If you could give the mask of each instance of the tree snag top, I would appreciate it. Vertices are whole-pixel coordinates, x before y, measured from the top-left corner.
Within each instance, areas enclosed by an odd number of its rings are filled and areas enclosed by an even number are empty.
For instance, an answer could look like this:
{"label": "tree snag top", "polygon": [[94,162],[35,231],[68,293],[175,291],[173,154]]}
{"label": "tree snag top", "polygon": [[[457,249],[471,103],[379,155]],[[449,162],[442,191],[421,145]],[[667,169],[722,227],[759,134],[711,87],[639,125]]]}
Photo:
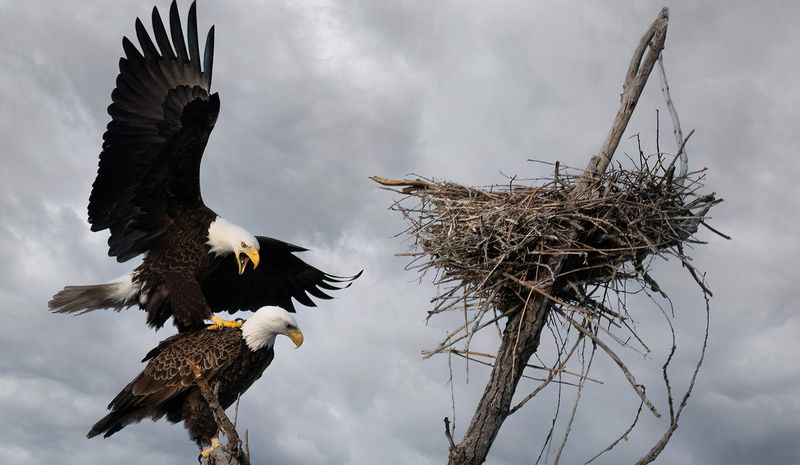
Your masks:
{"label": "tree snag top", "polygon": [[[370,179],[403,196],[389,208],[402,214],[409,227],[404,231],[414,239],[410,268],[433,273],[438,292],[427,317],[453,310],[464,314],[463,323],[449,332],[436,348],[422,354],[444,353],[472,359],[493,367],[486,388],[462,441],[456,445],[450,422],[445,420],[450,465],[482,464],[504,420],[552,382],[574,387],[577,396],[555,459],[557,464],[566,443],[588,373],[598,347],[618,366],[644,406],[657,417],[662,416],[610,343],[645,354],[651,350],[636,333],[633,315],[628,311],[626,295],[640,292],[669,298],[649,272],[654,258],[675,257],[692,274],[707,299],[710,293],[683,246],[703,243],[694,237],[720,199],[703,189],[705,170],[689,171],[685,148],[688,137],[679,141],[675,155],[659,151],[646,156],[639,140],[639,157],[628,166],[611,162],[655,63],[662,67],[663,91],[668,94],[661,56],[668,26],[668,10],[664,7],[638,44],[626,73],[620,107],[599,153],[591,158],[585,170],[563,169],[556,161],[552,174],[531,184],[511,183],[479,188],[423,177],[411,180],[393,180],[375,176]],[[675,410],[667,368],[676,349],[674,343],[663,370],[668,399],[670,424],[667,432],[641,463],[653,461],[669,439],[691,391],[705,352],[705,344],[689,387],[679,407]],[[502,332],[497,355],[471,352],[469,346],[473,335],[490,326]],[[529,363],[531,356],[537,352],[545,327],[553,336],[555,360],[538,366]],[[523,375],[543,383],[512,408],[511,401]],[[639,418],[638,411],[633,426],[599,455],[611,449],[632,430]],[[529,369],[545,371],[544,379],[522,373]],[[676,126],[678,121],[671,99],[665,98]],[[552,427],[541,452],[545,451],[553,438]]]}

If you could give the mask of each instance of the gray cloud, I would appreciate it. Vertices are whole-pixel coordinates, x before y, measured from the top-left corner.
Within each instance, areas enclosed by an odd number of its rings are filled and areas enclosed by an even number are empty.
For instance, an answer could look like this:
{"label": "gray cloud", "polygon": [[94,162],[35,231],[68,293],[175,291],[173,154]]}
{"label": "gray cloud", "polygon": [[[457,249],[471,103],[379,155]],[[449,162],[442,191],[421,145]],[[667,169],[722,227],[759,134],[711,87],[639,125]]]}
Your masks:
{"label": "gray cloud", "polygon": [[[214,87],[222,97],[222,110],[202,167],[203,195],[209,206],[251,230],[311,247],[305,259],[336,274],[366,269],[363,277],[335,300],[297,314],[308,340],[300,351],[279,343],[276,361],[243,399],[239,423],[249,430],[257,464],[443,464],[447,452],[440,419],[452,413],[447,359],[420,360],[420,350],[434,346],[456,317],[423,322],[434,286],[403,269],[408,242],[393,236],[404,228],[401,217],[385,210],[393,198],[366,179],[372,174],[399,178],[411,172],[479,185],[506,182],[505,174],[531,178],[550,171],[528,157],[581,167],[603,140],[616,107],[623,74],[634,45],[661,5],[652,2],[589,4],[573,2],[320,2],[200,2],[200,29],[217,26]],[[10,428],[0,436],[0,455],[10,464],[187,463],[197,453],[182,427],[163,422],[134,425],[106,440],[83,438],[90,425],[104,414],[106,403],[141,369],[138,359],[172,330],[148,331],[141,311],[101,312],[74,318],[47,314],[46,301],[63,285],[106,281],[129,271],[136,263],[118,264],[106,256],[106,235],[91,233],[84,217],[124,34],[132,36],[134,17],[148,18],[152,4],[137,1],[25,4],[0,1],[0,138],[3,142],[3,168],[0,172],[0,258],[5,267],[0,279],[4,323],[0,338],[0,414]],[[670,1],[671,21],[665,57],[673,93],[685,129],[697,129],[689,146],[693,167],[709,166],[708,187],[727,200],[716,209],[713,225],[735,236],[730,242],[702,233],[711,244],[696,248],[696,264],[707,271],[715,293],[709,354],[689,406],[661,462],[695,464],[794,463],[800,460],[800,359],[792,345],[800,326],[794,265],[800,256],[796,239],[799,167],[794,160],[799,109],[797,4]],[[605,382],[586,389],[564,463],[583,463],[627,428],[639,403],[608,358],[597,356],[594,376]],[[535,462],[559,394],[554,388],[516,414],[504,426],[487,463],[501,465]],[[696,359],[703,316],[699,294],[675,261],[657,264],[655,273],[673,295],[682,347],[672,369],[678,387],[686,386]],[[646,301],[636,301],[634,313],[655,352],[646,359],[631,357],[631,367],[663,411],[666,407],[659,369],[669,346],[661,313]],[[457,435],[464,431],[489,372],[475,364],[453,361]],[[641,428],[599,463],[627,463],[644,453],[667,426],[643,413]],[[663,108],[658,87],[648,86],[628,133],[641,132],[649,151],[654,151],[655,108]],[[662,147],[673,147],[667,119],[662,117]],[[488,333],[474,343],[490,351],[498,341]],[[562,389],[565,410],[575,392]],[[620,149],[633,153],[636,146],[626,141]],[[520,397],[535,384],[522,385]]]}

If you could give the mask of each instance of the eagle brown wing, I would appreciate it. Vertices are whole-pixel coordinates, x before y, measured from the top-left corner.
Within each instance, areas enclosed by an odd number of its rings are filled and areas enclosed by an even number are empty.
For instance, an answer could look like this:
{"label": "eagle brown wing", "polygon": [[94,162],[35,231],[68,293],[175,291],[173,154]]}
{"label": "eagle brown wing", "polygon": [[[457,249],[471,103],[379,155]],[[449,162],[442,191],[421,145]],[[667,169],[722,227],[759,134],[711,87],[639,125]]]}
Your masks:
{"label": "eagle brown wing", "polygon": [[150,361],[145,369],[112,400],[108,407],[112,411],[95,424],[86,437],[92,437],[102,434],[107,438],[129,424],[137,422],[147,417],[156,419],[168,414],[170,401],[177,400],[195,384],[194,374],[188,362],[190,361],[198,366],[204,379],[212,383],[216,375],[232,365],[242,354],[243,347],[241,333],[238,329],[225,328],[217,331],[210,331],[203,329],[180,333],[163,341],[154,349],[149,352],[143,361]]}
{"label": "eagle brown wing", "polygon": [[218,331],[210,331],[203,329],[178,334],[163,341],[145,357],[144,361],[150,360],[146,367],[109,405],[109,409],[117,411],[126,410],[132,407],[140,408],[158,406],[188,389],[195,384],[194,374],[188,362],[190,361],[200,368],[203,378],[207,381],[212,380],[216,374],[227,367],[240,356],[243,346],[241,342],[241,330],[226,328]]}
{"label": "eagle brown wing", "polygon": [[122,262],[154,248],[164,239],[164,233],[175,217],[184,210],[203,207],[199,185],[199,168],[203,152],[219,111],[219,95],[210,93],[213,59],[214,27],[209,30],[201,63],[198,39],[195,3],[191,5],[188,17],[188,48],[184,37],[176,4],[173,0],[170,10],[169,36],[156,7],[152,13],[154,42],[138,18],[135,26],[140,52],[127,37],[123,38],[124,57],[119,62],[120,71],[108,110],[112,118],[103,137],[103,148],[88,207],[88,215],[93,231],[110,229],[109,254]]}

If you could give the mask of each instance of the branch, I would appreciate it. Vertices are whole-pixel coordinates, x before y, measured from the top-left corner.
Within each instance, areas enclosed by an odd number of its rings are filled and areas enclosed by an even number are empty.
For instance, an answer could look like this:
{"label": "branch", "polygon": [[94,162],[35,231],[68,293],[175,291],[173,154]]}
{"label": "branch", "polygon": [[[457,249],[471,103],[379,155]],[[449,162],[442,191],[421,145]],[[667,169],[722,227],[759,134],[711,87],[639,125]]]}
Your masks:
{"label": "branch", "polygon": [[602,451],[598,453],[586,462],[583,465],[587,465],[605,453],[611,451],[618,444],[623,440],[628,440],[628,435],[632,432],[639,420],[642,409],[644,402],[641,402],[639,406],[634,419],[632,423],[624,433]]}
{"label": "branch", "polygon": [[212,412],[219,429],[227,438],[227,442],[220,454],[215,451],[208,458],[208,465],[250,465],[249,456],[247,452],[247,443],[243,444],[234,426],[219,403],[216,388],[213,393],[209,386],[202,376],[202,372],[196,364],[189,360],[186,361],[192,370],[198,387]]}
{"label": "branch", "polygon": [[664,99],[672,119],[673,128],[673,132],[676,140],[676,144],[680,147],[678,154],[680,155],[680,168],[677,182],[682,188],[684,185],[685,177],[688,171],[688,155],[684,149],[685,144],[689,137],[684,139],[677,111],[672,100],[663,62],[663,56],[658,56],[658,66],[661,83],[661,88]]}
{"label": "branch", "polygon": [[384,178],[377,176],[371,176],[370,179],[384,186],[391,187],[405,187],[402,191],[404,193],[408,193],[416,190],[428,188],[429,184],[419,179],[413,180],[393,180]]}
{"label": "branch", "polygon": [[[650,74],[664,47],[668,23],[668,9],[664,6],[654,22],[642,38],[631,60],[626,76],[621,99],[621,105],[604,144],[599,153],[591,158],[586,170],[586,176],[582,179],[578,189],[583,194],[599,176],[604,173],[614,154],[636,106]],[[649,45],[649,51],[645,57],[644,54]]]}
{"label": "branch", "polygon": [[[560,461],[561,455],[567,443],[577,411],[581,397],[582,390],[585,382],[586,377],[582,377],[577,389],[576,396],[570,415],[563,438],[555,457],[554,462],[557,465]],[[584,364],[585,360],[583,352],[581,352],[582,364],[582,372],[585,376],[589,371],[596,351],[596,346],[593,346],[588,363]]]}
{"label": "branch", "polygon": [[644,386],[638,383],[630,371],[621,359],[611,348],[585,327],[568,316],[560,308],[555,310],[560,315],[574,327],[584,335],[589,338],[607,354],[617,365],[621,370],[628,381],[641,400],[656,417],[660,419],[661,415],[651,401],[647,397],[645,391]]}
{"label": "branch", "polygon": [[449,450],[452,451],[455,446],[454,440],[452,434],[450,426],[450,421],[448,417],[444,417],[445,433],[447,440],[448,438],[449,446]]}

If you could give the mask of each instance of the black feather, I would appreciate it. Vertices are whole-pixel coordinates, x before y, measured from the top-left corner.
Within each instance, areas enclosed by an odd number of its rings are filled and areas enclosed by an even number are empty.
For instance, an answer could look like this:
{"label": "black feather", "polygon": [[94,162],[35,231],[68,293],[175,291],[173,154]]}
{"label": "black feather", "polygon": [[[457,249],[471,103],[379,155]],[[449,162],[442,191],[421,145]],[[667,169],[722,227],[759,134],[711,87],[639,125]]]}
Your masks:
{"label": "black feather", "polygon": [[196,15],[196,3],[192,2],[189,12],[188,17],[187,31],[188,37],[188,48],[192,67],[197,73],[201,73],[198,39],[198,35]]}
{"label": "black feather", "polygon": [[[98,172],[93,188],[88,210],[92,231],[110,229],[109,254],[123,261],[162,246],[174,217],[182,212],[186,214],[197,209],[207,210],[201,199],[199,187],[199,167],[204,149],[219,112],[219,96],[209,97],[210,75],[206,75],[200,68],[196,26],[196,9],[191,10],[189,21],[189,46],[195,63],[190,67],[176,2],[170,8],[169,37],[157,8],[152,13],[154,43],[140,19],[136,21],[135,28],[141,51],[127,38],[122,39],[126,57],[120,60],[120,72],[108,111],[112,119],[105,134]],[[206,50],[213,54],[213,43],[206,43]],[[210,73],[211,55],[204,57],[209,64],[206,71]]]}
{"label": "black feather", "polygon": [[176,56],[170,44],[169,39],[160,15],[156,7],[154,7],[152,13],[152,20],[155,38],[163,57],[169,60],[175,60]]}
{"label": "black feather", "polygon": [[186,49],[178,10],[176,1],[174,0],[173,1],[170,8],[170,28],[172,39],[176,53],[180,62],[184,63],[188,63],[188,55]]}

